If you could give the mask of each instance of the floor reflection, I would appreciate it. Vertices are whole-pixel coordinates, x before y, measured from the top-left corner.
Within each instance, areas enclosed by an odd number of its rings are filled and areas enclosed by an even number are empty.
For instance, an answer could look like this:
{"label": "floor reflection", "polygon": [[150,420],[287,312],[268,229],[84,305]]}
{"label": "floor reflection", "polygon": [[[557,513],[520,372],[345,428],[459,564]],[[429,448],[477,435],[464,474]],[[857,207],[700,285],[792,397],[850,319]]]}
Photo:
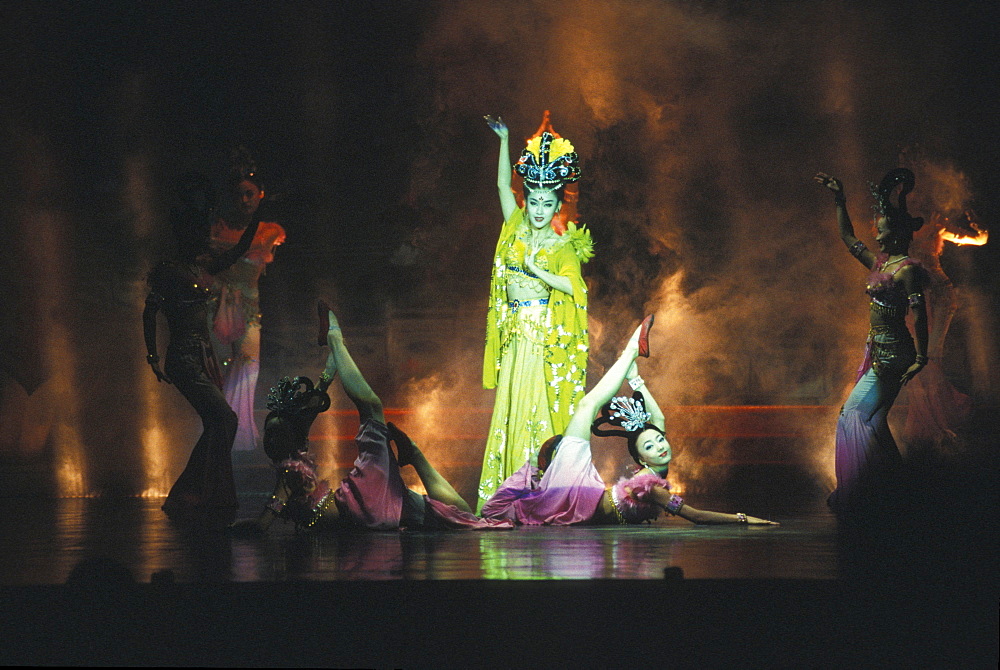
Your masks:
{"label": "floor reflection", "polygon": [[[128,568],[138,582],[149,582],[155,575],[174,582],[238,582],[372,580],[536,580],[663,579],[665,568],[680,568],[686,578],[702,579],[835,579],[838,575],[837,527],[833,517],[823,509],[805,510],[774,528],[697,527],[676,518],[646,526],[624,527],[520,528],[505,531],[397,532],[353,532],[320,535],[295,532],[292,525],[276,524],[266,537],[233,537],[224,532],[180,530],[160,510],[160,498],[52,499],[48,501],[9,499],[0,500],[0,531],[7,538],[0,553],[3,585],[61,584],[79,562],[95,558],[110,559]],[[261,497],[249,496],[242,499],[243,517],[260,508]]]}

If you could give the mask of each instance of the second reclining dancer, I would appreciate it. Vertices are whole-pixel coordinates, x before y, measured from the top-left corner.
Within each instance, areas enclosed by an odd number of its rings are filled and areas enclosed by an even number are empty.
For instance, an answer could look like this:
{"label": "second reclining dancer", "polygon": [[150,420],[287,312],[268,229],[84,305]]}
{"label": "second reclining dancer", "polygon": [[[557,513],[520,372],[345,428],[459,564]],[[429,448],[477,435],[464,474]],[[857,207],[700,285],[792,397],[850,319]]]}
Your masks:
{"label": "second reclining dancer", "polygon": [[[264,423],[264,447],[278,470],[278,480],[270,500],[258,518],[240,522],[235,529],[247,531],[265,531],[277,517],[295,523],[297,528],[315,530],[350,527],[380,530],[408,528],[455,529],[500,529],[513,527],[509,521],[480,519],[444,477],[432,466],[418,446],[400,429],[385,419],[381,401],[366,381],[349,352],[333,311],[321,310],[328,324],[327,339],[330,350],[326,366],[316,387],[308,378],[282,379],[273,390],[268,401],[270,412]],[[317,474],[315,463],[308,453],[308,432],[317,415],[330,407],[327,389],[337,374],[346,393],[358,410],[360,429],[355,439],[358,455],[351,470],[335,490]],[[427,493],[422,495],[406,487],[400,475],[400,467],[414,466]],[[398,456],[394,455],[389,442],[395,442]]]}

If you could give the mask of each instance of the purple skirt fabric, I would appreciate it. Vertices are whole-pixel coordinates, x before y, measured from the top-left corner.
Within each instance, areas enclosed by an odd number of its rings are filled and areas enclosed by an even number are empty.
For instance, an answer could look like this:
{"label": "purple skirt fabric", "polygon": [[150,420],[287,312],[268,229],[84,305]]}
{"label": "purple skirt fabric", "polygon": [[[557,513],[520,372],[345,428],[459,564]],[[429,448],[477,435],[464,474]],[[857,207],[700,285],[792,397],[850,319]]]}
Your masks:
{"label": "purple skirt fabric", "polygon": [[478,517],[471,513],[460,510],[455,507],[424,495],[426,504],[425,515],[425,525],[434,528],[481,530],[514,528],[513,522],[506,519],[487,519]]}
{"label": "purple skirt fabric", "polygon": [[562,439],[546,472],[540,478],[538,468],[527,462],[504,482],[497,491],[484,505],[481,511],[484,518],[509,520],[522,525],[568,525],[586,522],[592,518],[606,487],[593,464],[589,441],[572,437]]}
{"label": "purple skirt fabric", "polygon": [[[398,463],[388,443],[388,431],[385,425],[375,420],[368,420],[363,423],[355,440],[358,448],[358,455],[351,470],[343,480],[334,495],[340,511],[354,523],[372,530],[397,530],[400,526],[404,497],[409,492],[400,475]],[[462,511],[455,507],[424,496],[426,507],[426,524],[435,528],[478,529],[509,528],[513,525],[510,521],[481,519],[473,514]]]}
{"label": "purple skirt fabric", "polygon": [[368,420],[362,423],[355,441],[358,448],[358,455],[351,470],[335,493],[335,499],[341,512],[346,514],[352,521],[364,527],[375,530],[393,530],[399,528],[403,499],[407,489],[399,474],[399,467],[388,444],[388,428],[376,420]]}

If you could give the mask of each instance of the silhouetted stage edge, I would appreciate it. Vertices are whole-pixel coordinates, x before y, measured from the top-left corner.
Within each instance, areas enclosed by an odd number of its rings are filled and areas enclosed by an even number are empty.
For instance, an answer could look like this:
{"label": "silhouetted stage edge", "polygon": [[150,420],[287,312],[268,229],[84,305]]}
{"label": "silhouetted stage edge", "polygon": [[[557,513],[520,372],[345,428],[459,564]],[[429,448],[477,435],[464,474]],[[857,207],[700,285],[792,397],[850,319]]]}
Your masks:
{"label": "silhouetted stage edge", "polygon": [[4,664],[391,667],[491,667],[553,664],[562,667],[604,667],[653,663],[676,667],[771,666],[844,667],[845,663],[877,664],[884,667],[997,667],[997,611],[995,598],[969,583],[944,579],[936,583],[903,580],[866,586],[840,580],[685,580],[673,571],[662,580],[312,582],[185,584],[123,584],[97,589],[87,584],[3,588]]}

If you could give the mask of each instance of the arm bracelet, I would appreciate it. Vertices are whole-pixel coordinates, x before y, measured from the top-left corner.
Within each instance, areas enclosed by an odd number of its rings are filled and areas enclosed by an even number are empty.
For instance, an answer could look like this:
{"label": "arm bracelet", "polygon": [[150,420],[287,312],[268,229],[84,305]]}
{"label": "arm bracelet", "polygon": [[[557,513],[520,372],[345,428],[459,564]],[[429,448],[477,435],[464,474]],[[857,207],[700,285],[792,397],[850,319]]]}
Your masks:
{"label": "arm bracelet", "polygon": [[646,383],[641,376],[637,376],[628,380],[629,385],[633,390],[637,390]]}
{"label": "arm bracelet", "polygon": [[866,245],[862,241],[858,240],[848,249],[851,255],[860,260],[862,255],[867,249]]}

